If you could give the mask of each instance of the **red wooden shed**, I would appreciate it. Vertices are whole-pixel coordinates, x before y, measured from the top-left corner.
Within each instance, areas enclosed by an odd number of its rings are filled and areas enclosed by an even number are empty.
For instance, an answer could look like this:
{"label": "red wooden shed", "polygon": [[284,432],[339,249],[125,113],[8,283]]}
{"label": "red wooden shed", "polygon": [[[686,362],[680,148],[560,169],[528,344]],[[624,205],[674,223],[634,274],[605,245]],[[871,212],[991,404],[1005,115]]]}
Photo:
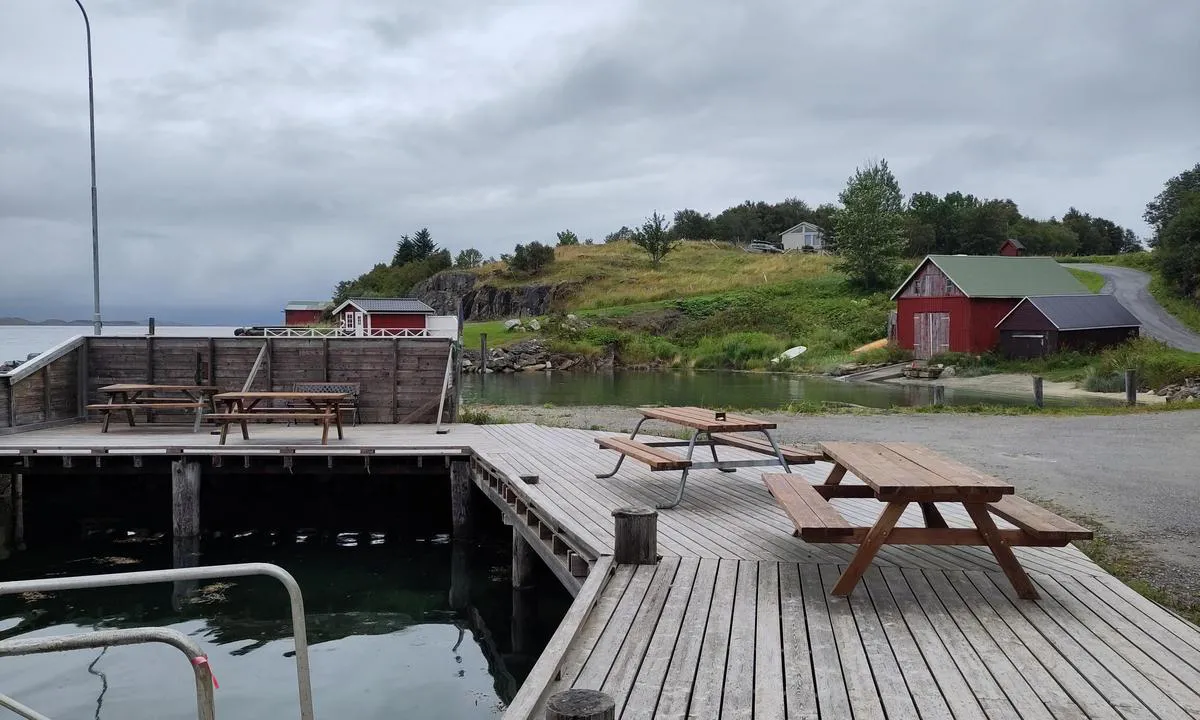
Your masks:
{"label": "red wooden shed", "polygon": [[991,256],[932,255],[925,258],[891,297],[897,302],[896,341],[899,347],[913,350],[917,359],[926,359],[944,352],[984,353],[993,350],[998,345],[999,335],[996,325],[1024,298],[1030,296],[1088,294],[1088,290],[1063,267],[1050,258]]}
{"label": "red wooden shed", "polygon": [[340,324],[343,329],[350,330],[359,335],[396,335],[405,330],[425,330],[427,326],[427,318],[435,312],[432,308],[423,302],[414,298],[349,298],[332,311],[332,315]]}
{"label": "red wooden shed", "polygon": [[321,321],[323,314],[332,304],[327,301],[290,301],[284,307],[284,324],[289,327],[302,326],[309,326]]}
{"label": "red wooden shed", "polygon": [[1023,256],[1025,253],[1025,246],[1018,239],[1010,238],[1004,241],[999,250],[999,255],[1012,257]]}

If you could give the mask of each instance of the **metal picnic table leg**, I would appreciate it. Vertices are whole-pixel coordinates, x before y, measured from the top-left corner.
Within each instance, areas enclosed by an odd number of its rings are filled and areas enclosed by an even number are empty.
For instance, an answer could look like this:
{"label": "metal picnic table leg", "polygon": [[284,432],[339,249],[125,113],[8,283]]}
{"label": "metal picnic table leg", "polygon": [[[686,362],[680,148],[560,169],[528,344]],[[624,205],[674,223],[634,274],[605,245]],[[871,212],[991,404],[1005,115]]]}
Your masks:
{"label": "metal picnic table leg", "polygon": [[777,458],[785,473],[790,473],[790,467],[785,458],[778,444],[770,432],[766,430],[760,431],[765,435],[775,453]]}
{"label": "metal picnic table leg", "polygon": [[[656,504],[656,508],[662,510],[671,509],[679,505],[683,497],[690,468],[686,467],[682,470],[681,477],[677,493],[673,501],[667,504]],[[690,462],[693,456],[694,451],[698,438],[702,435],[707,435],[710,443],[712,442],[711,434],[701,430],[697,430],[693,435],[689,443],[685,459]]]}
{"label": "metal picnic table leg", "polygon": [[[619,470],[625,458],[625,454],[619,454],[616,464],[611,472],[603,474],[598,474],[594,477],[598,479],[605,479],[613,477]],[[638,422],[629,437],[631,440],[635,438],[642,425],[647,419],[646,417],[642,417]]]}

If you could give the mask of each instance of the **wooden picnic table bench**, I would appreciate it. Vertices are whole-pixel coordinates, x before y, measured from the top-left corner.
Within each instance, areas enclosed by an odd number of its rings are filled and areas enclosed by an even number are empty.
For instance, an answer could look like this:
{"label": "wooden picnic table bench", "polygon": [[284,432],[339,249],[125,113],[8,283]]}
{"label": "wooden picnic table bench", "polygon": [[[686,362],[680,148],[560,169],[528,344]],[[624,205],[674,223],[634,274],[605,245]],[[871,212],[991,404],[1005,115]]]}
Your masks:
{"label": "wooden picnic table bench", "polygon": [[[225,405],[225,411],[211,414],[209,418],[220,426],[220,444],[225,445],[230,424],[236,424],[240,427],[243,439],[249,440],[248,424],[252,422],[291,421],[316,421],[322,428],[321,444],[327,446],[330,424],[336,427],[338,439],[344,439],[338,404],[348,395],[340,392],[229,392],[216,395],[214,400]],[[289,404],[284,406],[258,407],[264,401],[281,401]]]}
{"label": "wooden picnic table bench", "polygon": [[[780,446],[769,432],[777,426],[752,417],[694,407],[638,408],[642,416],[628,438],[613,436],[597,438],[596,442],[601,448],[614,450],[620,454],[611,472],[595,475],[600,479],[612,478],[618,472],[625,458],[630,457],[647,465],[651,471],[681,470],[682,474],[676,496],[672,502],[656,505],[660,509],[675,508],[682,500],[689,471],[695,469],[718,469],[724,472],[734,472],[741,467],[780,465],[790,473],[789,463],[811,463],[821,458],[821,453],[787,446]],[[689,441],[639,441],[635,439],[646,420],[658,420],[684,426],[694,431]],[[719,460],[716,448],[719,444],[765,455],[770,459],[736,460]],[[699,462],[692,459],[697,445],[709,447],[713,462]],[[686,455],[680,456],[662,448],[687,446]],[[740,433],[761,433],[761,438]]]}
{"label": "wooden picnic table bench", "polygon": [[100,388],[99,392],[108,396],[107,402],[87,405],[87,409],[100,412],[103,416],[102,433],[107,433],[113,412],[120,412],[124,414],[130,426],[135,427],[134,413],[139,411],[147,414],[148,418],[152,418],[154,413],[165,410],[194,410],[193,432],[198,431],[206,410],[214,409],[212,397],[217,388],[213,386],[198,385],[144,384],[111,384]]}
{"label": "wooden picnic table bench", "polygon": [[[820,444],[821,452],[834,466],[823,485],[812,485],[802,476],[790,474],[764,474],[765,484],[795,525],[796,535],[807,542],[834,542],[858,544],[859,549],[831,592],[839,596],[849,595],[883,544],[987,545],[1021,598],[1037,599],[1037,592],[1012,550],[1013,546],[1064,546],[1073,540],[1090,539],[1094,533],[1015,494],[1013,486],[941,455],[925,447],[909,443],[855,443],[833,442]],[[872,527],[851,525],[828,500],[835,498],[873,498],[888,504]],[[970,528],[950,528],[936,507],[937,503],[961,503],[975,526]],[[895,527],[902,514],[911,502],[920,503],[925,527]],[[1015,529],[998,529],[991,515],[1006,519]],[[841,484],[847,472],[853,473],[864,485]]]}

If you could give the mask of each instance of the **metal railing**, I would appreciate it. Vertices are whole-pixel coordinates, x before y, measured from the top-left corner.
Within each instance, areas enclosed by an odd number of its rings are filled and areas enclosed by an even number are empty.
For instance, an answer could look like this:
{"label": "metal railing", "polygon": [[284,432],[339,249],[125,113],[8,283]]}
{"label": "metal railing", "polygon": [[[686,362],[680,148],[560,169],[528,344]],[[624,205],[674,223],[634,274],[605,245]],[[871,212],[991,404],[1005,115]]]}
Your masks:
{"label": "metal railing", "polygon": [[[188,659],[192,667],[196,684],[198,720],[215,720],[215,710],[213,692],[215,683],[207,657],[196,643],[178,631],[165,628],[144,628],[109,630],[80,634],[0,642],[0,657],[100,648],[155,642],[171,645],[182,651]],[[4,707],[29,720],[50,720],[45,716],[0,693],[0,707]]]}
{"label": "metal railing", "polygon": [[[180,581],[203,580],[261,575],[274,578],[283,584],[288,593],[292,618],[301,720],[313,720],[314,716],[311,685],[309,658],[303,600],[299,585],[287,571],[276,565],[265,563],[244,563],[216,566],[68,577],[18,581],[0,582],[0,596],[32,592],[51,592]],[[42,640],[74,641],[100,636],[113,631],[103,631],[95,633]],[[128,644],[132,642],[167,642],[188,651],[163,634],[152,638],[111,644]],[[7,641],[0,644],[0,655],[5,654],[7,649],[33,641]],[[146,628],[139,632],[153,631],[172,632],[164,629]],[[67,649],[78,647],[99,647],[103,645],[77,645]],[[207,669],[207,661],[193,666]],[[212,717],[204,715],[201,708],[200,719],[205,720]],[[7,654],[28,654],[28,652],[7,652]],[[197,673],[197,690],[199,694],[199,673]],[[41,715],[25,715],[37,719]]]}

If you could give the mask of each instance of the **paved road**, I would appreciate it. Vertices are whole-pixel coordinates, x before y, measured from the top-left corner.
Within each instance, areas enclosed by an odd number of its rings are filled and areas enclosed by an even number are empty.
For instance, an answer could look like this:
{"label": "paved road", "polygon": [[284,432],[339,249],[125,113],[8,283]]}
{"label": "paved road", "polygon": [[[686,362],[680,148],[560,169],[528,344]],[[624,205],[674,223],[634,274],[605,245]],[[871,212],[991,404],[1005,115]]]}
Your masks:
{"label": "paved road", "polygon": [[1105,277],[1107,282],[1101,292],[1113,295],[1143,323],[1143,334],[1177,348],[1193,352],[1200,352],[1200,336],[1188,329],[1161,307],[1148,292],[1147,288],[1150,281],[1150,274],[1129,268],[1099,264],[1073,264],[1069,266],[1097,273]]}
{"label": "paved road", "polygon": [[[963,415],[955,414],[903,415],[827,415],[805,416],[765,413],[779,428],[778,434],[783,441],[810,444],[824,440],[869,441],[907,441],[921,443],[1010,482],[1027,496],[1056,503],[1071,514],[1094,519],[1130,541],[1140,551],[1139,574],[1145,579],[1187,596],[1200,597],[1200,476],[1197,472],[1196,435],[1200,420],[1199,410],[1133,415],[1064,417]],[[633,408],[504,406],[489,409],[517,421],[629,432],[638,416]],[[646,423],[647,432],[661,432],[664,427]]]}

